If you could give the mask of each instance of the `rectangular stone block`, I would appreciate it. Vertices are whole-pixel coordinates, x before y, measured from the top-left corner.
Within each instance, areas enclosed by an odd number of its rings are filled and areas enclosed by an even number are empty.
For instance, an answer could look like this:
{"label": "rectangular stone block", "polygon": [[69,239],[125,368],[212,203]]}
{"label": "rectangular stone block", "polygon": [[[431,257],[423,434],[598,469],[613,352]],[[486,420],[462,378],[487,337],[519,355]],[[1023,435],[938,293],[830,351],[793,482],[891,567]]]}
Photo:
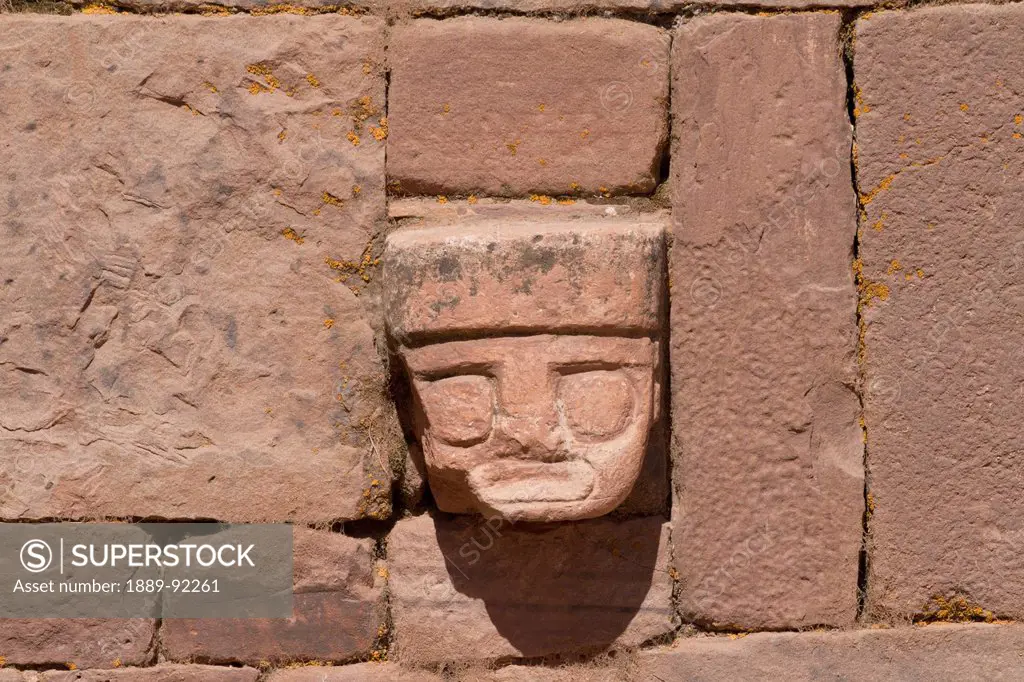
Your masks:
{"label": "rectangular stone block", "polygon": [[273,670],[267,677],[268,682],[440,682],[445,678],[423,670],[402,668],[392,663],[367,662],[340,666],[326,667],[318,666]]}
{"label": "rectangular stone block", "polygon": [[384,216],[384,143],[374,138],[384,107],[382,21],[347,17],[16,17],[0,23],[0,106],[7,124],[0,226],[5,245],[0,261],[0,515],[4,518],[94,517],[205,518],[234,521],[283,520],[317,522],[389,515],[389,458],[403,447],[369,317],[357,297],[377,276],[374,237]]}
{"label": "rectangular stone block", "polygon": [[147,668],[120,668],[102,671],[92,670],[62,671],[46,671],[39,676],[43,682],[255,682],[259,675],[259,669],[248,667],[239,668],[204,665],[187,665],[161,664]]}
{"label": "rectangular stone block", "polygon": [[294,616],[289,619],[165,619],[160,632],[162,651],[168,660],[179,662],[242,663],[256,665],[266,662],[275,664],[308,661],[339,662],[369,654],[384,622],[382,595],[383,581],[373,558],[373,541],[296,527],[294,531]]}
{"label": "rectangular stone block", "polygon": [[845,104],[846,82],[838,44],[839,16],[831,13],[765,17],[719,14],[683,23],[674,39],[674,134],[679,136],[673,152],[674,241],[671,253],[672,320],[671,359],[675,481],[674,562],[680,577],[679,605],[684,618],[714,627],[775,628],[851,624],[856,613],[863,505],[863,448],[856,383],[856,293],[851,270],[857,210],[848,167],[851,137]]}
{"label": "rectangular stone block", "polygon": [[1024,627],[1004,625],[933,625],[892,629],[866,629],[844,632],[756,633],[747,636],[699,637],[678,640],[670,647],[645,651],[639,654],[629,681],[654,680],[681,682],[698,679],[703,682],[730,681],[738,679],[784,679],[796,682],[828,680],[853,680],[871,682],[981,679],[1015,681],[1024,675],[1024,661],[1019,653],[1024,641]]}
{"label": "rectangular stone block", "polygon": [[668,33],[654,26],[614,19],[588,18],[558,22],[529,18],[461,17],[442,21],[424,19],[397,26],[388,45],[390,66],[388,175],[401,192],[414,194],[479,193],[495,195],[649,193],[655,186],[667,132]]}
{"label": "rectangular stone block", "polygon": [[671,631],[671,579],[668,572],[668,525],[659,517],[643,517],[620,521],[604,519],[553,525],[510,525],[497,518],[421,516],[400,520],[388,540],[391,600],[396,660],[410,665],[453,661],[491,660],[503,657],[530,657],[635,646]]}
{"label": "rectangular stone block", "polygon": [[69,662],[80,668],[112,668],[122,665],[146,665],[155,657],[155,621],[148,619],[1,619],[0,624],[0,653],[8,665],[27,666],[66,666]]}
{"label": "rectangular stone block", "polygon": [[858,88],[858,184],[864,211],[860,229],[869,479],[873,510],[870,522],[869,611],[876,618],[905,617],[931,610],[936,597],[965,599],[1000,616],[1024,616],[1024,509],[1020,504],[1024,467],[1024,434],[1020,431],[1023,370],[1019,317],[1024,308],[1024,208],[1020,200],[1024,185],[1024,57],[1016,47],[1024,33],[1024,11],[1018,6],[961,5],[902,13],[884,12],[857,22],[855,81]]}

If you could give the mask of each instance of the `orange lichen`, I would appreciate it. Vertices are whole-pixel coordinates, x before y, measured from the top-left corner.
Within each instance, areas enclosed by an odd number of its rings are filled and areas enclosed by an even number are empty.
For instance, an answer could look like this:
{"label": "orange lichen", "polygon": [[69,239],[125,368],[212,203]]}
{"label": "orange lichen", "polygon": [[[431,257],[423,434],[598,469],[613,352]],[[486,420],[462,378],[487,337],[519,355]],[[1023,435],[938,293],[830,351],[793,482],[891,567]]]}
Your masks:
{"label": "orange lichen", "polygon": [[878,220],[875,221],[872,225],[873,229],[879,232],[883,230],[884,226],[884,221],[887,216],[887,213],[883,212]]}
{"label": "orange lichen", "polygon": [[534,194],[530,196],[530,201],[539,203],[546,206],[552,204],[552,200],[551,196]]}
{"label": "orange lichen", "polygon": [[286,227],[281,233],[285,238],[293,241],[297,244],[300,245],[304,243],[304,237],[300,236],[297,232],[290,227]]}
{"label": "orange lichen", "polygon": [[325,263],[333,270],[340,272],[341,274],[336,281],[343,283],[347,282],[348,278],[353,275],[357,276],[365,283],[370,282],[370,269],[379,265],[381,259],[372,257],[372,243],[366,246],[359,262],[336,260],[329,257],[325,258]]}
{"label": "orange lichen", "polygon": [[903,120],[906,121],[910,121],[911,119],[911,115],[908,113],[904,113],[903,116]]}
{"label": "orange lichen", "polygon": [[538,164],[543,167],[548,165],[547,164],[547,160],[543,158],[539,158],[538,160]]}
{"label": "orange lichen", "polygon": [[352,192],[353,196],[358,195],[361,191],[361,186],[359,185],[353,185],[352,190]]}
{"label": "orange lichen", "polygon": [[590,134],[590,130],[588,129],[584,129],[580,134],[580,139],[584,139],[588,138]]}
{"label": "orange lichen", "polygon": [[901,270],[902,266],[898,259],[893,259],[887,269],[887,274],[891,275]]}
{"label": "orange lichen", "polygon": [[572,205],[576,203],[577,202],[573,199],[569,198],[560,198],[562,199],[558,199],[558,204],[565,205]]}
{"label": "orange lichen", "polygon": [[333,327],[334,323],[334,319],[330,318],[328,318],[323,321],[323,325],[326,329],[330,329]]}
{"label": "orange lichen", "polygon": [[959,109],[964,112],[968,111],[970,107],[967,103],[962,103],[959,105]]}
{"label": "orange lichen", "polygon": [[306,81],[314,88],[321,88],[321,83],[317,77],[314,74],[310,73],[306,75]]}
{"label": "orange lichen", "polygon": [[358,135],[353,131],[349,131],[346,136],[353,146],[360,146],[360,139]]}
{"label": "orange lichen", "polygon": [[546,108],[546,106],[544,103],[540,103],[537,108],[540,112],[544,112]]}
{"label": "orange lichen", "polygon": [[327,191],[324,191],[321,198],[324,205],[332,205],[340,208],[344,206],[343,200]]}
{"label": "orange lichen", "polygon": [[209,81],[205,81],[201,84],[215,94],[219,92],[216,86],[209,82]]}
{"label": "orange lichen", "polygon": [[955,595],[948,597],[941,595],[934,595],[923,611],[914,617],[914,621],[919,623],[936,622],[985,622],[992,623],[995,619],[995,615],[979,605],[971,603],[967,597],[962,595]]}
{"label": "orange lichen", "polygon": [[1012,132],[1012,138],[1015,139],[1020,139],[1022,138],[1022,134],[1018,132],[1014,132],[1013,134]]}
{"label": "orange lichen", "polygon": [[442,205],[448,203],[448,199],[446,196],[442,195],[438,195],[437,198],[437,203],[442,204]]}
{"label": "orange lichen", "polygon": [[387,117],[381,117],[379,120],[379,127],[371,127],[370,132],[376,141],[381,142],[387,138],[388,134],[388,121]]}
{"label": "orange lichen", "polygon": [[521,140],[517,139],[511,142],[505,144],[506,148],[510,151],[513,156],[517,154],[518,148],[521,143]]}
{"label": "orange lichen", "polygon": [[855,106],[853,112],[853,117],[856,118],[863,114],[868,113],[872,110],[870,106],[864,103],[862,93],[859,87],[855,83],[853,86],[853,90],[855,102]]}
{"label": "orange lichen", "polygon": [[467,199],[467,203],[472,204],[476,204],[478,200],[476,196],[477,195],[472,194],[470,195],[469,195]]}
{"label": "orange lichen", "polygon": [[442,107],[442,115],[446,115],[451,112],[451,107],[449,103],[444,103]]}
{"label": "orange lichen", "polygon": [[280,131],[277,137],[278,137],[279,141],[284,141],[287,137],[287,131],[285,130],[281,130],[283,131]]}
{"label": "orange lichen", "polygon": [[81,10],[83,14],[99,15],[100,14],[107,15],[118,14],[117,10],[111,6],[101,3],[91,3],[84,6]]}

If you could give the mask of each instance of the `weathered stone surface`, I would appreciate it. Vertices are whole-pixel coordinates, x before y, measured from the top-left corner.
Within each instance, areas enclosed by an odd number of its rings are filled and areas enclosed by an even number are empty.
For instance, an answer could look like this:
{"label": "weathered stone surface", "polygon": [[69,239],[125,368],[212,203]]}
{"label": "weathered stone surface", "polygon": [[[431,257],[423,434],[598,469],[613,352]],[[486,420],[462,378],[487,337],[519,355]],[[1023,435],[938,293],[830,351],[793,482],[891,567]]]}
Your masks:
{"label": "weathered stone surface", "polygon": [[617,521],[607,519],[543,526],[514,526],[496,519],[457,517],[434,518],[424,515],[399,521],[388,540],[392,615],[395,627],[394,652],[401,663],[420,663],[492,659],[507,656],[541,656],[561,652],[598,650],[618,646],[634,646],[671,630],[671,580],[668,574],[668,525],[656,516]]}
{"label": "weathered stone surface", "polygon": [[757,633],[736,639],[725,637],[707,637],[679,640],[671,647],[641,652],[630,680],[662,680],[666,682],[680,682],[698,679],[709,682],[741,679],[782,679],[798,681],[843,680],[882,682],[901,680],[908,682],[949,681],[968,679],[1017,680],[1024,674],[1024,627],[1002,625],[933,625],[926,627],[909,627],[894,629],[872,629],[843,632]]}
{"label": "weathered stone surface", "polygon": [[840,19],[835,13],[764,17],[718,14],[683,24],[674,42],[674,132],[679,138],[673,154],[674,240],[671,256],[673,437],[676,474],[674,560],[681,579],[679,602],[684,619],[751,629],[851,623],[855,617],[863,505],[863,448],[856,383],[856,293],[851,270],[856,214],[849,169],[850,130],[845,111],[845,78],[837,41]]}
{"label": "weathered stone surface", "polygon": [[667,132],[668,34],[650,25],[613,19],[590,18],[559,22],[527,18],[462,17],[441,21],[424,19],[397,26],[388,49],[392,71],[389,93],[390,136],[388,154],[388,176],[404,193],[481,193],[497,195],[648,192],[654,188]]}
{"label": "weathered stone surface", "polygon": [[421,670],[403,668],[393,663],[376,663],[372,662],[332,667],[309,667],[275,670],[267,678],[267,682],[442,682],[440,676]]}
{"label": "weathered stone surface", "polygon": [[[383,215],[383,147],[367,129],[383,107],[381,21],[343,17],[127,18],[129,17],[9,17],[0,26],[0,112],[10,129],[4,141],[0,325],[0,516],[12,518],[121,516],[316,521],[385,516],[390,511],[388,457],[401,443],[369,320],[354,292],[376,275],[369,244]],[[362,138],[357,147],[345,135]]]}
{"label": "weathered stone surface", "polygon": [[296,528],[294,534],[294,616],[290,619],[166,619],[161,626],[161,639],[163,650],[169,660],[259,664],[264,661],[275,663],[314,660],[324,662],[341,661],[368,654],[383,622],[382,583],[372,555],[373,540],[351,538],[340,534]]}
{"label": "weathered stone surface", "polygon": [[243,668],[221,667],[205,665],[186,665],[163,664],[148,668],[120,668],[109,670],[47,671],[40,676],[46,682],[255,682],[259,675],[259,670],[247,667]]}
{"label": "weathered stone surface", "polygon": [[1,619],[0,624],[0,652],[7,664],[23,666],[64,665],[70,662],[81,668],[111,668],[117,665],[143,665],[152,658],[155,621],[147,619]]}
{"label": "weathered stone surface", "polygon": [[924,611],[933,597],[958,593],[999,615],[1024,616],[1024,568],[1019,559],[1024,540],[1024,512],[1019,503],[1024,471],[1024,437],[1019,426],[1022,382],[1020,315],[1024,308],[1024,240],[1021,236],[1024,157],[1024,57],[1015,47],[1024,28],[1024,11],[1016,6],[963,5],[900,13],[881,13],[857,24],[856,80],[859,90],[857,136],[859,155],[858,182],[865,210],[860,237],[863,273],[868,464],[874,509],[870,523],[869,608],[876,617],[904,616]]}
{"label": "weathered stone surface", "polygon": [[[387,239],[385,292],[389,331],[401,341],[428,345],[401,348],[416,400],[415,427],[422,444],[432,494],[442,512],[494,514],[513,521],[559,521],[592,518],[611,512],[624,502],[638,480],[660,411],[661,353],[659,342],[663,312],[664,240],[661,222],[593,220],[557,223],[478,221],[394,232]],[[488,337],[441,342],[455,334]]]}

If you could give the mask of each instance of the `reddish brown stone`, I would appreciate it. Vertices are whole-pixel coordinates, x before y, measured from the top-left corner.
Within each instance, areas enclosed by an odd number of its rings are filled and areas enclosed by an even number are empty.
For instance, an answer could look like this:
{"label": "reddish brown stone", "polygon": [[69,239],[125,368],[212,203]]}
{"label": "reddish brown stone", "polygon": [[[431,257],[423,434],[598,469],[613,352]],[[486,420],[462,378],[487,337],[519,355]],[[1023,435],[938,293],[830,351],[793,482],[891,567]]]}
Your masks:
{"label": "reddish brown stone", "polygon": [[648,192],[654,188],[667,132],[668,34],[653,26],[623,20],[590,18],[558,22],[527,18],[460,17],[443,21],[417,20],[397,27],[388,48],[390,65],[388,175],[406,193],[481,193],[497,195]]}
{"label": "reddish brown stone", "polygon": [[267,682],[441,682],[442,677],[422,670],[406,669],[391,663],[376,663],[372,662],[341,666],[327,667],[309,667],[275,670],[267,677]]}
{"label": "reddish brown stone", "polygon": [[645,651],[638,656],[630,681],[660,680],[664,682],[715,681],[784,679],[796,682],[828,680],[854,680],[870,682],[982,679],[1007,681],[1020,679],[1024,672],[1024,658],[1020,652],[1024,644],[1024,628],[1015,626],[967,625],[935,625],[923,628],[873,629],[844,632],[756,633],[741,637],[702,637],[678,640],[670,647]]}
{"label": "reddish brown stone", "polygon": [[672,384],[676,503],[674,507],[674,561],[680,577],[679,605],[684,618],[708,624],[747,628],[784,628],[853,622],[857,605],[857,582],[863,506],[863,449],[856,384],[856,292],[851,271],[856,215],[849,169],[850,131],[845,108],[846,83],[838,45],[838,14],[804,14],[769,17],[720,14],[683,23],[674,44],[674,236],[672,252]]}
{"label": "reddish brown stone", "polygon": [[163,622],[160,635],[163,650],[169,660],[258,664],[264,661],[275,663],[302,661],[338,662],[369,654],[383,621],[382,586],[372,555],[372,540],[356,539],[337,534],[296,528],[295,532],[294,561],[295,588],[293,617],[289,619],[168,619]]}
{"label": "reddish brown stone", "polygon": [[1022,370],[1020,343],[1024,257],[1022,192],[1024,188],[1024,59],[1017,47],[1024,24],[1024,7],[967,5],[896,13],[884,12],[857,23],[856,82],[858,89],[858,184],[865,210],[860,239],[864,281],[865,359],[869,482],[874,508],[870,523],[869,609],[876,617],[905,616],[925,611],[933,597],[959,595],[997,614],[1024,616],[1024,565],[1020,560],[1024,523],[1020,494],[1024,468],[1024,438],[1020,429]]}
{"label": "reddish brown stone", "polygon": [[149,668],[120,668],[109,670],[47,671],[40,676],[44,682],[255,682],[259,675],[259,670],[252,668],[237,668],[200,665],[184,665],[162,664]]}
{"label": "reddish brown stone", "polygon": [[671,580],[668,574],[668,525],[655,516],[618,521],[607,519],[562,524],[514,526],[498,518],[462,517],[434,518],[424,515],[400,521],[389,537],[388,548],[395,655],[400,662],[420,664],[447,661],[490,660],[501,657],[533,656],[634,646],[671,631]]}
{"label": "reddish brown stone", "polygon": [[142,665],[150,662],[154,654],[155,620],[142,619],[0,619],[0,652],[7,664],[22,666],[64,665],[72,663],[81,668],[111,668],[120,665]]}
{"label": "reddish brown stone", "polygon": [[[375,260],[363,252],[384,216],[383,147],[368,130],[383,110],[382,21],[344,17],[116,17],[13,17],[0,23],[3,113],[10,130],[4,141],[2,223],[0,353],[0,517],[9,518],[128,516],[321,522],[389,514],[388,460],[402,445],[369,318],[354,293],[376,276]],[[356,129],[363,140],[357,148],[345,136]]]}

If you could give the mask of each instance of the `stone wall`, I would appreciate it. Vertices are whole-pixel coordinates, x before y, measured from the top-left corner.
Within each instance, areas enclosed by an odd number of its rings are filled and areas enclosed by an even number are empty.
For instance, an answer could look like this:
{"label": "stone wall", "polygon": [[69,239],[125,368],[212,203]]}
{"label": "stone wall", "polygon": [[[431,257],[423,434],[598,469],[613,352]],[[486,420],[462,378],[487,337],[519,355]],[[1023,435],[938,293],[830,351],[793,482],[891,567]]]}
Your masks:
{"label": "stone wall", "polygon": [[[1020,678],[1024,601],[1020,335],[1024,310],[1024,55],[1024,9],[1020,5],[787,1],[690,3],[634,0],[371,0],[338,6],[325,1],[129,0],[87,5],[19,0],[0,16],[0,463],[0,518],[4,522],[212,520],[295,524],[295,617],[285,620],[0,620],[0,680],[295,682],[365,680],[658,680],[762,678],[961,679],[965,676]],[[650,351],[649,418],[623,494],[536,511],[550,491],[519,491],[506,507],[471,486],[503,514],[485,514],[438,459],[426,430],[437,422],[418,379],[427,336],[467,363],[488,337],[507,336],[504,400],[529,402],[538,358],[592,348],[611,355]],[[613,411],[614,384],[599,376],[580,383],[568,406]],[[442,405],[457,417],[450,440],[474,440],[470,381]],[[507,233],[483,252],[453,251]],[[580,429],[604,416],[583,410]]]}

